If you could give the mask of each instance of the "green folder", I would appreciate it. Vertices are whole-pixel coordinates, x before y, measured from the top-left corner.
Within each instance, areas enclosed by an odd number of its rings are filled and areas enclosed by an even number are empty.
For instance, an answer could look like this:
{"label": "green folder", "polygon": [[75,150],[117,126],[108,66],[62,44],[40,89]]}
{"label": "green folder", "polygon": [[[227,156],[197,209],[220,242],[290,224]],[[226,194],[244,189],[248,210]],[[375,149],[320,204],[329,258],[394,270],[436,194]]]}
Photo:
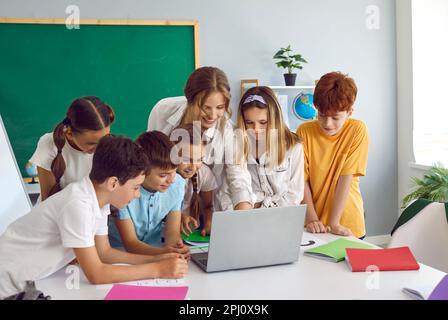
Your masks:
{"label": "green folder", "polygon": [[188,237],[186,236],[182,233],[181,236],[184,241],[197,242],[209,242],[210,238],[210,236],[209,235],[203,236],[201,235],[200,230],[194,230]]}
{"label": "green folder", "polygon": [[374,246],[366,243],[358,242],[353,241],[342,238],[333,241],[328,243],[305,251],[304,254],[310,256],[334,262],[339,262],[344,260],[346,255],[346,249],[349,248],[370,249],[374,249]]}

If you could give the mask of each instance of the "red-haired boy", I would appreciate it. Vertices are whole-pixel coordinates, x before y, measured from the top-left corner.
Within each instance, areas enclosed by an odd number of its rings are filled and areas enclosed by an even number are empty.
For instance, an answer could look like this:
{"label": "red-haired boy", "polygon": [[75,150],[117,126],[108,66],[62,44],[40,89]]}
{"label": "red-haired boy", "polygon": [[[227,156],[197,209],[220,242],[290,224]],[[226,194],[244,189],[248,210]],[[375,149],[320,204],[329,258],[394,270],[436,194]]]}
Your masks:
{"label": "red-haired boy", "polygon": [[368,136],[367,127],[362,121],[350,118],[353,112],[353,107],[357,93],[357,88],[353,79],[339,72],[331,72],[321,77],[316,86],[314,94],[314,103],[318,111],[318,119],[303,124],[298,128],[297,133],[303,140],[305,160],[305,188],[304,201],[307,205],[306,225],[307,231],[315,233],[329,232],[340,235],[347,236],[353,235],[361,239],[366,235],[363,202],[359,185],[359,177],[365,175],[368,155]]}

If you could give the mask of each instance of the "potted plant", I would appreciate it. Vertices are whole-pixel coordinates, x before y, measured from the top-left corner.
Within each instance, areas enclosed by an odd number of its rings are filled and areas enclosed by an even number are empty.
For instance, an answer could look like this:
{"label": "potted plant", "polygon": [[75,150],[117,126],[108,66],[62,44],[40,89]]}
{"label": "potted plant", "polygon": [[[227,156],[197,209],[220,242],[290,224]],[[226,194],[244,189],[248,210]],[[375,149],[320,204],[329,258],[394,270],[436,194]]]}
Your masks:
{"label": "potted plant", "polygon": [[436,202],[448,202],[448,168],[444,168],[440,166],[434,166],[429,169],[424,175],[423,179],[421,179],[414,177],[412,179],[415,185],[414,190],[409,194],[403,198],[402,207],[403,208],[407,207],[412,200],[419,199],[425,199],[430,200]]}
{"label": "potted plant", "polygon": [[286,48],[282,48],[274,55],[273,59],[280,59],[275,63],[278,67],[287,69],[289,73],[285,73],[284,76],[286,86],[294,86],[295,84],[297,73],[292,73],[293,69],[303,69],[302,63],[307,63],[307,61],[303,58],[301,54],[294,54],[289,44]]}

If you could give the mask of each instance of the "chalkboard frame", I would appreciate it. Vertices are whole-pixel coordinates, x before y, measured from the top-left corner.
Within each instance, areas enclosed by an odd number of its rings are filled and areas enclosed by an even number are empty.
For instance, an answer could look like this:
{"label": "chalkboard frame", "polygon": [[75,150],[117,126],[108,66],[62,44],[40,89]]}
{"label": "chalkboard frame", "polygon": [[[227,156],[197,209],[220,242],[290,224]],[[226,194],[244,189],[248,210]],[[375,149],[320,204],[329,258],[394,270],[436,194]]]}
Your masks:
{"label": "chalkboard frame", "polygon": [[[80,19],[79,24],[82,25],[133,25],[164,26],[192,26],[194,29],[194,46],[195,68],[199,68],[200,64],[199,35],[199,22],[196,20],[152,20],[130,19]],[[35,18],[14,18],[0,17],[0,23],[23,24],[65,24],[68,22],[64,19]]]}

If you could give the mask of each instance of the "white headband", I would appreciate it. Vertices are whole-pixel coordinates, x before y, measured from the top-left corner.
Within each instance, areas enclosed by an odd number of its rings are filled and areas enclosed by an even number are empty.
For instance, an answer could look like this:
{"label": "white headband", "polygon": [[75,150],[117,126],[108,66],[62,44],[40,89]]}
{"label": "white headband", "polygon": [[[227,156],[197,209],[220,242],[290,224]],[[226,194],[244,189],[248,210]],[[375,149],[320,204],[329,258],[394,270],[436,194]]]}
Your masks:
{"label": "white headband", "polygon": [[250,95],[244,100],[243,104],[252,103],[250,102],[257,101],[265,105],[267,105],[263,97],[259,95]]}

